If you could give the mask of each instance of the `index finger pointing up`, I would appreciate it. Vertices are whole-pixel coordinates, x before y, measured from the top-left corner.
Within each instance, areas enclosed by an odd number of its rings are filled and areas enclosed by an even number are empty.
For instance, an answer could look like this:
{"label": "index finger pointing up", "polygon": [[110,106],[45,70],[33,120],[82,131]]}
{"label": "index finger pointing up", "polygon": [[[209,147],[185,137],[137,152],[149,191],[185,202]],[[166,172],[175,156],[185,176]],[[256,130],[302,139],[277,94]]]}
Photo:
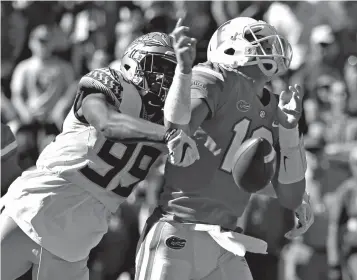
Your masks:
{"label": "index finger pointing up", "polygon": [[182,26],[182,20],[183,22],[182,18],[179,18],[176,24],[175,28],[177,28],[181,26]]}

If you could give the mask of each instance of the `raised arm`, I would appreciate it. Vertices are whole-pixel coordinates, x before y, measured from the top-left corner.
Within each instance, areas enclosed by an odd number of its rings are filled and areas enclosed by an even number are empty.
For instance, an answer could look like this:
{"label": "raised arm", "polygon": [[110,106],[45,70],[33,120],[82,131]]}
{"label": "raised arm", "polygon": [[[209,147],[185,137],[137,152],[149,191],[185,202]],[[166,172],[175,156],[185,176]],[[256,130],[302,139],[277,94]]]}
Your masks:
{"label": "raised arm", "polygon": [[182,26],[182,19],[179,19],[174,30],[171,34],[173,41],[173,46],[175,50],[177,61],[177,65],[174,78],[167,97],[164,108],[165,126],[169,128],[178,128],[184,130],[188,135],[192,135],[198,127],[208,115],[208,107],[202,99],[191,99],[192,68],[196,55],[196,39],[187,36],[190,27]]}
{"label": "raised arm", "polygon": [[273,185],[279,201],[283,207],[293,210],[299,221],[298,225],[284,236],[288,238],[293,238],[306,232],[314,221],[314,216],[309,201],[309,197],[305,190],[306,186],[305,173],[307,167],[306,162],[306,158],[303,140],[303,136],[299,129],[298,123],[302,114],[302,101],[303,95],[298,85],[290,86],[288,91],[284,91],[280,94],[277,115],[279,123],[279,144],[277,148],[278,162],[278,168],[275,177],[273,181]]}

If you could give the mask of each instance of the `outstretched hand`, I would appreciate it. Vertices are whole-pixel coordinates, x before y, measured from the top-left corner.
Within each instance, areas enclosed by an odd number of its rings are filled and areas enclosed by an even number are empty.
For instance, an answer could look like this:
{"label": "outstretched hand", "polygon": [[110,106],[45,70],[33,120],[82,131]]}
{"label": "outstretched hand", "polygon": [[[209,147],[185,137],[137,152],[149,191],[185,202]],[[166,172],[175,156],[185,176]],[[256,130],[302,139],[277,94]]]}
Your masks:
{"label": "outstretched hand", "polygon": [[291,230],[284,235],[288,239],[293,239],[302,235],[309,229],[314,222],[314,213],[310,203],[310,197],[305,191],[302,204],[295,210],[295,215],[298,220],[298,222],[296,226]]}
{"label": "outstretched hand", "polygon": [[288,91],[282,91],[279,98],[278,111],[278,120],[281,125],[287,129],[291,129],[297,126],[302,113],[303,105],[302,106],[303,98],[303,94],[300,86],[296,84],[293,86],[289,86]]}
{"label": "outstretched hand", "polygon": [[190,73],[194,62],[196,57],[196,46],[197,40],[194,38],[187,36],[187,35],[191,28],[182,25],[182,17],[177,22],[175,28],[170,35],[173,40],[173,45],[176,55],[177,61],[177,65],[182,73],[186,74]]}

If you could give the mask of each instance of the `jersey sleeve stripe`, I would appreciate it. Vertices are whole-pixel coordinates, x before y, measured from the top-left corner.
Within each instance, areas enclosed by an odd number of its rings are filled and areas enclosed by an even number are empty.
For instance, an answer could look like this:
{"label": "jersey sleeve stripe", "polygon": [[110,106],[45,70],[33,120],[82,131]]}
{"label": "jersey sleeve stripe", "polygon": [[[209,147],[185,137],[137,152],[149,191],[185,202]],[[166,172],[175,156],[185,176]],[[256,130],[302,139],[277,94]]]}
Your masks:
{"label": "jersey sleeve stripe", "polygon": [[17,143],[15,139],[14,141],[7,145],[3,148],[1,150],[1,158],[2,158],[6,155],[12,151],[17,148]]}
{"label": "jersey sleeve stripe", "polygon": [[202,72],[208,74],[217,78],[223,82],[224,82],[224,80],[223,75],[211,69],[201,66],[197,66],[193,68],[192,71],[198,72]]}

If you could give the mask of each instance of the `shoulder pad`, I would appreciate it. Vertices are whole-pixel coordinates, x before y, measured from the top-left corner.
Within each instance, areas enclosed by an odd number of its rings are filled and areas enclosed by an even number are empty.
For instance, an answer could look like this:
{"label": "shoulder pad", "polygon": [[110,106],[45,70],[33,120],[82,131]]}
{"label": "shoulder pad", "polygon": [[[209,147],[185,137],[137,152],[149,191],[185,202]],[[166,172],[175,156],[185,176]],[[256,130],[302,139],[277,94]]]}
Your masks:
{"label": "shoulder pad", "polygon": [[195,76],[195,74],[199,74],[199,73],[203,74],[208,77],[210,76],[223,82],[224,80],[224,74],[223,69],[221,69],[218,65],[218,64],[210,62],[204,62],[206,63],[201,63],[196,66],[192,69],[193,71],[193,76]]}
{"label": "shoulder pad", "polygon": [[85,95],[92,93],[102,93],[107,96],[108,100],[112,103],[118,108],[120,104],[122,99],[122,94],[123,88],[122,83],[125,81],[120,72],[116,70],[109,68],[103,68],[99,69],[96,69],[90,72],[81,78],[78,89],[78,93]]}

